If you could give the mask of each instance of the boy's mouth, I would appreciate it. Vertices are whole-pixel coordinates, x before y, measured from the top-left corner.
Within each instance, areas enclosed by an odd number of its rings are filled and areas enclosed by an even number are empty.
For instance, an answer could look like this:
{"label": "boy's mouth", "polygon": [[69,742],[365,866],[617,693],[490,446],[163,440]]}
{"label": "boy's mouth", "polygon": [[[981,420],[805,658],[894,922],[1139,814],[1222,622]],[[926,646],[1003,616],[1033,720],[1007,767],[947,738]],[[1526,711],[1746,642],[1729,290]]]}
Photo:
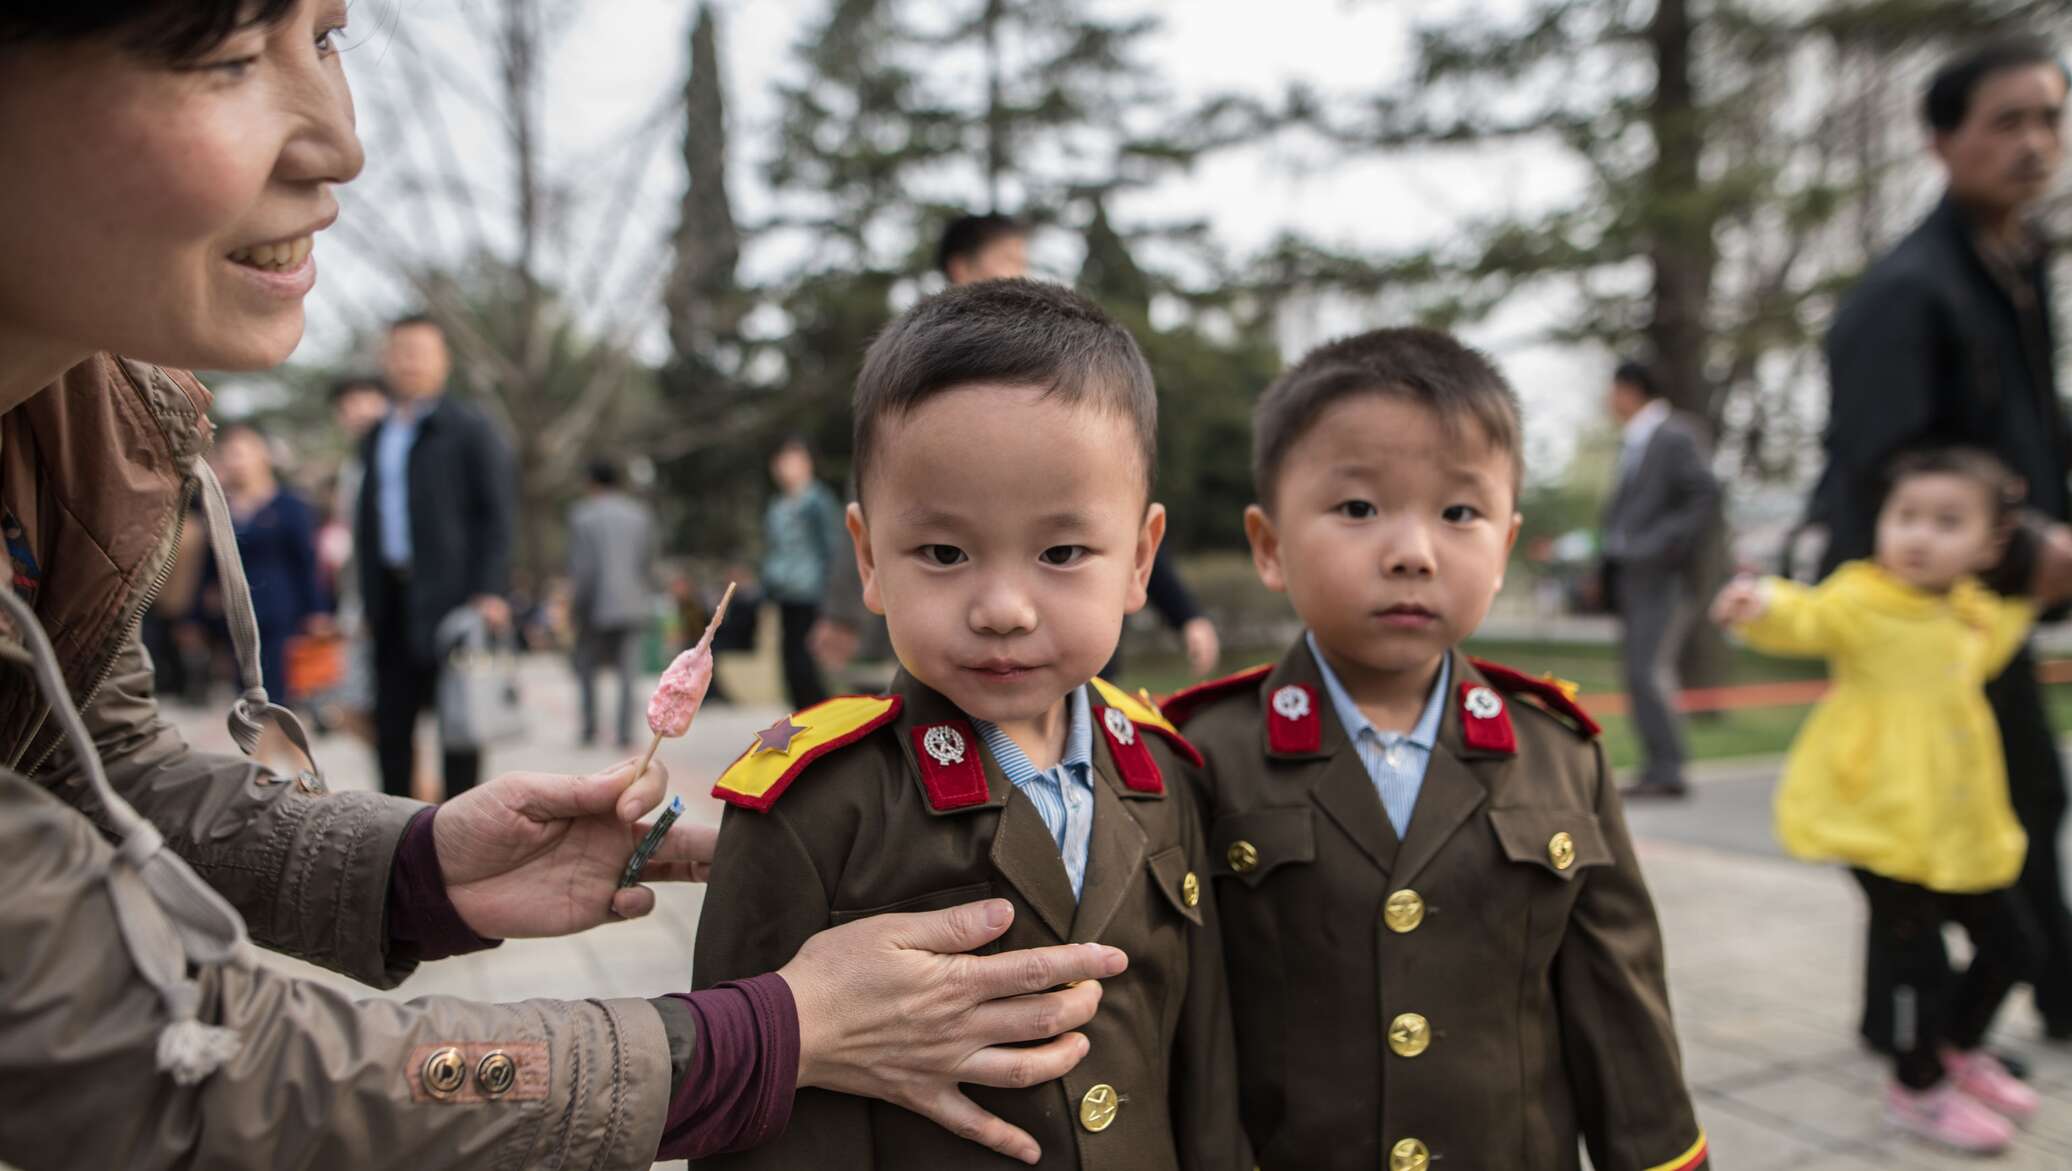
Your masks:
{"label": "boy's mouth", "polygon": [[1417,603],[1398,603],[1375,612],[1375,617],[1385,625],[1402,628],[1421,629],[1434,623],[1440,618],[1436,611]]}
{"label": "boy's mouth", "polygon": [[1011,682],[1025,679],[1039,669],[1039,665],[1008,659],[989,659],[966,664],[962,669],[985,680],[995,682]]}

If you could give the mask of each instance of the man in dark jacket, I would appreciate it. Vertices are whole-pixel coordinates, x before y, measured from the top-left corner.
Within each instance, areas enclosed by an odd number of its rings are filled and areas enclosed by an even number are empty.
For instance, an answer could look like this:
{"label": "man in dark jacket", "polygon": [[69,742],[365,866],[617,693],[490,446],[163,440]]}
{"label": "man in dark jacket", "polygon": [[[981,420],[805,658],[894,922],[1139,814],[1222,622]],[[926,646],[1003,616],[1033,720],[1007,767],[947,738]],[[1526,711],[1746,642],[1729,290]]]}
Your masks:
{"label": "man in dark jacket", "polygon": [[[1825,442],[1830,462],[1816,495],[1813,517],[1831,533],[1823,570],[1871,552],[1885,469],[1896,452],[1921,445],[1963,443],[1993,451],[2027,482],[2027,508],[2049,521],[2063,540],[2072,434],[2057,395],[2047,255],[2025,215],[2047,191],[2062,159],[2061,122],[2067,94],[2067,73],[2046,43],[2015,40],[1982,47],[1944,66],[1928,89],[1923,110],[1948,178],[1947,196],[1918,228],[1872,267],[1842,307],[1827,341],[1833,403]],[[2019,892],[2042,936],[2044,963],[2034,976],[2036,1002],[2052,1038],[2072,1038],[2072,919],[2066,911],[2057,845],[2067,800],[2065,780],[2029,652],[2025,649],[1987,689],[2002,735],[2012,800],[2030,843]],[[1864,1032],[1873,1044],[1889,1048],[1895,1024],[1889,956],[1869,955]]]}
{"label": "man in dark jacket", "polygon": [[[395,405],[362,445],[365,474],[355,527],[364,603],[374,646],[377,749],[384,791],[396,795],[411,795],[414,729],[419,713],[434,703],[444,648],[437,646],[436,629],[449,612],[472,605],[494,631],[508,626],[507,590],[512,532],[513,466],[505,444],[478,410],[444,393],[452,364],[444,333],[430,317],[414,316],[398,320],[389,331],[384,361]],[[447,795],[473,787],[481,767],[480,750],[447,748],[442,757]]]}

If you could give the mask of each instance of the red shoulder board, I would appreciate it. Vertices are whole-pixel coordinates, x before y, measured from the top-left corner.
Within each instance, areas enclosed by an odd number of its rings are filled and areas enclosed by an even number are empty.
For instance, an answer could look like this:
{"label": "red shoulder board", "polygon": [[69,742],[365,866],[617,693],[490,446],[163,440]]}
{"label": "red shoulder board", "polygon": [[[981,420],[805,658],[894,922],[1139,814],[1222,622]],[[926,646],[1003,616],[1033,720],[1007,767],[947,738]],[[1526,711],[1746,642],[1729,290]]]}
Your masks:
{"label": "red shoulder board", "polygon": [[782,719],[756,736],[745,752],[719,777],[712,796],[731,804],[765,813],[809,764],[822,756],[857,741],[898,717],[903,701],[899,696],[846,696],[833,699]]}
{"label": "red shoulder board", "polygon": [[1470,661],[1496,688],[1509,693],[1521,693],[1532,697],[1542,708],[1559,717],[1585,735],[1594,738],[1602,732],[1600,726],[1576,700],[1574,686],[1550,675],[1540,676],[1529,675],[1515,669],[1474,657]]}
{"label": "red shoulder board", "polygon": [[1184,725],[1196,711],[1215,699],[1245,686],[1255,686],[1273,671],[1273,664],[1262,664],[1231,675],[1187,687],[1162,700],[1158,705],[1167,719],[1176,725]]}

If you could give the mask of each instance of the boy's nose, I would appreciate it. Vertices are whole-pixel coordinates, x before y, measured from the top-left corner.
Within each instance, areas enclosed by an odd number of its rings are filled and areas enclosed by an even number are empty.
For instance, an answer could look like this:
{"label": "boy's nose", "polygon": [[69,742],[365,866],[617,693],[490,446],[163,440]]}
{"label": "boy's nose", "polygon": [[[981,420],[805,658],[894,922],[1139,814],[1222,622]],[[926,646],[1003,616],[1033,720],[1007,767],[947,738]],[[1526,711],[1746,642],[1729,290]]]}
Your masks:
{"label": "boy's nose", "polygon": [[1392,577],[1430,577],[1437,571],[1433,545],[1426,527],[1419,523],[1407,521],[1391,527],[1384,549],[1385,572]]}
{"label": "boy's nose", "polygon": [[972,601],[968,621],[974,632],[992,635],[1006,635],[1031,631],[1037,626],[1037,614],[1029,593],[1012,580],[994,580],[984,584]]}

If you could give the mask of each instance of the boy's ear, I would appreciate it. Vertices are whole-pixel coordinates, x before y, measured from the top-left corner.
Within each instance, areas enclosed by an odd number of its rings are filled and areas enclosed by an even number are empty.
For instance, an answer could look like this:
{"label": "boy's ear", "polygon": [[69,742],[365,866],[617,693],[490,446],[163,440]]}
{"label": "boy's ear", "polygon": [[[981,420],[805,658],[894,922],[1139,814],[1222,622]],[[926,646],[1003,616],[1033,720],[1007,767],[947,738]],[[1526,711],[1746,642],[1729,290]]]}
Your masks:
{"label": "boy's ear", "polygon": [[1166,532],[1167,517],[1163,504],[1152,503],[1147,508],[1144,520],[1139,532],[1134,553],[1133,569],[1125,613],[1136,613],[1146,604],[1148,593],[1148,580],[1159,548]]}
{"label": "boy's ear", "polygon": [[1499,567],[1491,594],[1492,598],[1502,589],[1504,583],[1509,560],[1522,527],[1522,514],[1514,511],[1511,517],[1504,545],[1504,555]]}
{"label": "boy's ear", "polygon": [[1244,525],[1257,575],[1266,587],[1276,592],[1285,592],[1286,585],[1280,562],[1278,537],[1271,518],[1259,504],[1248,505],[1244,514]]}
{"label": "boy's ear", "polygon": [[868,528],[859,503],[851,502],[845,508],[845,524],[851,538],[862,588],[862,596],[868,611],[881,616],[885,613],[876,579],[874,556],[871,549]]}

